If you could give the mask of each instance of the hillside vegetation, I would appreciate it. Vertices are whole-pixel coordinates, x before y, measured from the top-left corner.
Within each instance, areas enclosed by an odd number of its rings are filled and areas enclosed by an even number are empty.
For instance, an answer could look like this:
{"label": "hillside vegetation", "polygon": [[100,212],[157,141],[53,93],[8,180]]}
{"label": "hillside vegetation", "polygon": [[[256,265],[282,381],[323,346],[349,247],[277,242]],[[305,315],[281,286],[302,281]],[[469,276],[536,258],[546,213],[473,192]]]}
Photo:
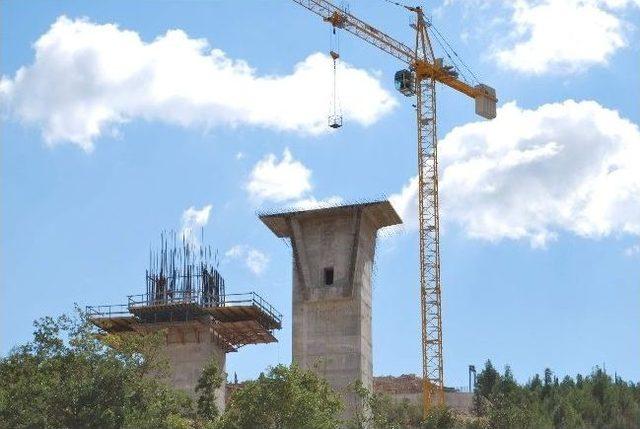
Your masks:
{"label": "hillside vegetation", "polygon": [[223,380],[213,362],[204,369],[196,390],[195,400],[161,382],[168,366],[158,357],[163,335],[102,335],[80,314],[76,317],[44,318],[36,322],[32,341],[17,347],[0,360],[0,428],[103,428],[250,429],[257,428],[282,429],[385,428],[498,429],[504,428],[543,429],[625,429],[640,428],[640,386],[609,375],[597,367],[589,376],[564,377],[561,381],[548,368],[542,376],[536,375],[523,385],[517,383],[508,367],[500,374],[489,361],[478,376],[474,400],[474,416],[457,416],[448,408],[433,408],[424,421],[421,408],[406,402],[395,402],[385,395],[371,393],[357,386],[353,386],[362,398],[362,407],[352,421],[339,421],[343,404],[325,380],[294,365],[271,367],[255,381],[248,382],[231,396],[226,410],[222,413],[215,407],[215,391]]}

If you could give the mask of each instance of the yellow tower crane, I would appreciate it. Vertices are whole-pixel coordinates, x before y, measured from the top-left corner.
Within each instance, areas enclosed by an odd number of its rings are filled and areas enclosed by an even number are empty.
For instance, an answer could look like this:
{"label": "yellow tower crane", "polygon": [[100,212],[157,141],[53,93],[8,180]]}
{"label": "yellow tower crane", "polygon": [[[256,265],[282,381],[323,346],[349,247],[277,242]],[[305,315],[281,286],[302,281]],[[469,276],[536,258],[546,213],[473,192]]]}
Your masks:
{"label": "yellow tower crane", "polygon": [[432,404],[440,405],[444,404],[440,264],[439,235],[438,173],[435,83],[439,82],[475,99],[475,113],[487,119],[495,119],[497,102],[495,90],[487,85],[479,84],[472,86],[458,78],[458,74],[452,67],[443,63],[443,58],[435,58],[428,30],[429,24],[426,20],[422,8],[399,5],[416,15],[416,20],[412,27],[415,31],[414,49],[398,41],[326,0],[293,0],[321,17],[335,28],[345,30],[404,62],[409,68],[397,72],[394,79],[396,88],[405,96],[416,96],[418,179],[418,197],[420,283],[423,377],[423,404],[425,416]]}

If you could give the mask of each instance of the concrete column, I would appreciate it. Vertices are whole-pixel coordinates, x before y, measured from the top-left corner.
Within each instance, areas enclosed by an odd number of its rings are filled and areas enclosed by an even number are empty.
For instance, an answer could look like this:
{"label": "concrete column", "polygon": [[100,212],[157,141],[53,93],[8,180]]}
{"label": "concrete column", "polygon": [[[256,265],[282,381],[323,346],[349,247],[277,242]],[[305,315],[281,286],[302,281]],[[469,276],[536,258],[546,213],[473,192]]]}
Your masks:
{"label": "concrete column", "polygon": [[216,343],[212,334],[205,330],[182,329],[178,327],[170,327],[167,332],[167,342],[163,349],[164,353],[170,364],[170,382],[173,387],[184,391],[196,399],[195,389],[204,368],[212,358],[217,362],[223,381],[221,386],[216,392],[216,402],[219,412],[225,411],[226,354]]}
{"label": "concrete column", "polygon": [[311,369],[323,377],[342,395],[346,407],[343,418],[348,419],[361,404],[354,390],[355,384],[359,382],[369,391],[373,391],[371,326],[372,308],[371,276],[375,252],[376,233],[379,228],[402,222],[387,201],[373,203],[262,216],[262,220],[279,236],[286,236],[291,239],[293,258],[293,289],[292,294],[293,330],[292,349],[293,361],[303,368]]}
{"label": "concrete column", "polygon": [[[355,383],[359,381],[368,389],[372,390],[371,301],[371,271],[374,253],[375,231],[370,223],[362,219],[362,211],[333,217],[302,220],[291,237],[295,244],[300,269],[294,268],[293,287],[293,361],[304,368],[312,369],[325,378],[344,397],[346,408],[345,417],[350,417],[359,403],[354,391]],[[302,271],[307,271],[309,278],[305,279]]]}

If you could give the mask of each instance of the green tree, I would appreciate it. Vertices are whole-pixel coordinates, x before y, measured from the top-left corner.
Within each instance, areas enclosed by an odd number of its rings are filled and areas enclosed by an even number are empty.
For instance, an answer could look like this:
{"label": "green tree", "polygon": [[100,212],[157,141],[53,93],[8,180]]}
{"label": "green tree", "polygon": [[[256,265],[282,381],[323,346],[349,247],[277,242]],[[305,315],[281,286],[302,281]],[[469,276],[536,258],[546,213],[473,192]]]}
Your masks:
{"label": "green tree", "polygon": [[478,376],[478,385],[474,397],[476,417],[473,427],[494,428],[542,428],[565,429],[591,428],[608,429],[628,429],[640,427],[640,389],[638,385],[625,382],[617,377],[613,379],[598,367],[588,376],[577,375],[575,383],[571,377],[565,376],[561,383],[549,368],[545,369],[543,380],[537,374],[524,386],[518,385],[507,366],[503,375],[496,371],[488,361],[486,367]]}
{"label": "green tree", "polygon": [[478,375],[476,380],[474,400],[474,407],[476,414],[481,415],[485,414],[487,407],[491,405],[489,401],[500,379],[500,375],[496,369],[495,369],[490,360],[487,360],[484,368]]}
{"label": "green tree", "polygon": [[395,400],[387,394],[378,392],[372,393],[359,382],[353,386],[360,403],[356,408],[353,417],[346,424],[347,428],[352,429],[372,428],[381,429],[418,428],[422,421],[422,409],[417,405],[413,404],[407,399],[400,401]]}
{"label": "green tree", "polygon": [[415,428],[419,427],[423,419],[422,412],[422,407],[410,402],[407,398],[400,401],[392,399],[388,394],[378,393],[373,393],[371,400],[371,405],[374,424],[374,428],[379,429],[388,429]]}
{"label": "green tree", "polygon": [[364,386],[360,380],[358,380],[349,387],[355,395],[357,403],[354,409],[353,415],[345,424],[348,429],[359,429],[368,428],[373,419],[372,412],[372,403],[373,397],[370,391]]}
{"label": "green tree", "polygon": [[96,328],[80,313],[76,316],[46,317],[34,323],[35,329],[33,341],[14,349],[0,361],[0,428],[121,428],[125,427],[150,428],[182,427],[187,423],[191,414],[191,401],[185,394],[173,390],[150,375],[162,375],[167,368],[156,352],[162,340],[161,334],[147,336],[129,335],[99,337]]}
{"label": "green tree", "polygon": [[321,429],[330,429],[339,427],[341,422],[339,416],[342,406],[340,399],[327,382],[311,371],[303,370],[295,365],[289,366],[279,365],[269,369],[266,374],[261,374],[257,380],[248,382],[240,389],[233,394],[218,425],[219,429],[251,429],[255,428],[302,429],[308,428]]}
{"label": "green tree", "polygon": [[195,390],[198,395],[197,404],[197,415],[199,419],[206,421],[215,421],[219,415],[219,411],[216,402],[216,390],[222,385],[223,379],[215,359],[211,359],[203,370],[198,382]]}
{"label": "green tree", "polygon": [[451,409],[445,406],[436,406],[429,409],[425,418],[420,427],[426,429],[454,429],[458,424],[455,416]]}
{"label": "green tree", "polygon": [[460,423],[451,409],[445,406],[431,408],[425,418],[421,406],[410,402],[407,398],[397,401],[387,394],[377,392],[371,393],[358,382],[355,386],[356,395],[360,397],[362,406],[355,410],[355,415],[348,423],[347,427],[354,429],[370,428],[377,429],[402,429],[418,428],[433,429],[452,429],[460,427]]}

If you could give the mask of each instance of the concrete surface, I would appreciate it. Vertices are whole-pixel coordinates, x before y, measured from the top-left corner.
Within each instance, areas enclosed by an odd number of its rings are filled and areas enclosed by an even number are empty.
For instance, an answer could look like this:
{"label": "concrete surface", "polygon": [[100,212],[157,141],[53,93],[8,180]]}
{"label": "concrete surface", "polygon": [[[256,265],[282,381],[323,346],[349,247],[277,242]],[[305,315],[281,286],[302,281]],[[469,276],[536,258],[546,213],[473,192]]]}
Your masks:
{"label": "concrete surface", "polygon": [[216,392],[216,403],[219,410],[223,411],[225,407],[226,355],[216,344],[214,336],[206,328],[186,327],[179,326],[167,328],[167,339],[166,344],[163,348],[163,352],[170,363],[170,382],[173,386],[186,392],[192,397],[196,398],[195,389],[203,369],[210,359],[215,359],[223,379],[222,385]]}
{"label": "concrete surface", "polygon": [[[341,394],[345,403],[343,418],[350,418],[360,401],[353,388],[358,381],[371,392],[373,388],[371,328],[371,273],[374,259],[377,228],[401,222],[387,201],[366,206],[356,205],[283,214],[274,221],[274,214],[270,220],[280,228],[276,234],[290,237],[293,251],[293,290],[292,295],[293,331],[292,348],[293,362],[304,368],[313,370],[327,380],[333,388]],[[332,276],[325,275],[326,270],[332,270]],[[326,277],[334,277],[331,283]]]}

